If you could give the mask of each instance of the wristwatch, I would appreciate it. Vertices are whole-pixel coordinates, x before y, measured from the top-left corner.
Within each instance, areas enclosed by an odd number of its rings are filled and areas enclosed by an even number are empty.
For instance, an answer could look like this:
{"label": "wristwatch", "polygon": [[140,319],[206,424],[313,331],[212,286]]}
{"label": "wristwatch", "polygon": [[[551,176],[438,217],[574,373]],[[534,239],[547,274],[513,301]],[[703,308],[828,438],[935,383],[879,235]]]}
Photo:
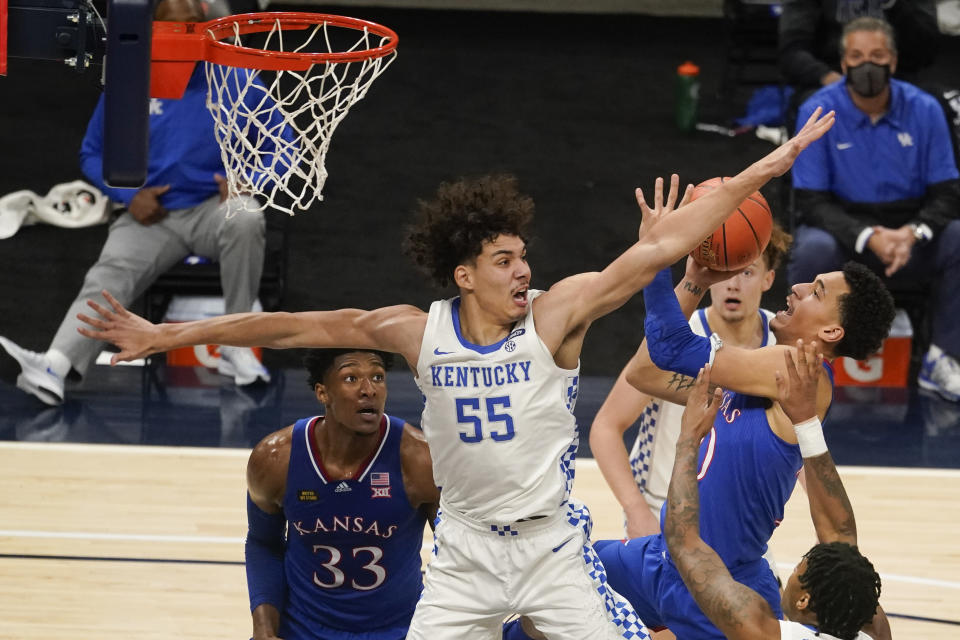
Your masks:
{"label": "wristwatch", "polygon": [[918,224],[910,224],[909,226],[913,233],[916,243],[924,243],[930,241],[933,237],[933,233],[930,227],[924,223]]}

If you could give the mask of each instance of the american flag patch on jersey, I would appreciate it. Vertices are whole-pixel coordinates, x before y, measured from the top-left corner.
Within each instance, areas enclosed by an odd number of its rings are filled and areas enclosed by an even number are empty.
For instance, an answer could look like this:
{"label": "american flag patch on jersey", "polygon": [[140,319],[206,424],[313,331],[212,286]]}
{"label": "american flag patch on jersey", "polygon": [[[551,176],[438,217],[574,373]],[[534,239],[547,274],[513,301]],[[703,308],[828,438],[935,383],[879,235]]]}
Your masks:
{"label": "american flag patch on jersey", "polygon": [[370,484],[373,486],[389,486],[390,484],[389,472],[374,472],[370,474]]}

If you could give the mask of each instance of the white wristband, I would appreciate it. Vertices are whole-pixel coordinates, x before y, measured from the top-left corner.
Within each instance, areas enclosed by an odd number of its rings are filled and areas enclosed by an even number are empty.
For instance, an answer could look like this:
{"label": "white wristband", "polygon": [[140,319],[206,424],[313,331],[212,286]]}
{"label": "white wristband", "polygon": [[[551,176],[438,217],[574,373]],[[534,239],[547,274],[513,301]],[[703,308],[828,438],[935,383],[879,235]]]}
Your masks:
{"label": "white wristband", "polygon": [[709,337],[710,345],[710,351],[708,360],[708,364],[712,366],[717,352],[723,347],[723,342],[717,333],[713,332]]}
{"label": "white wristband", "polygon": [[803,458],[809,458],[818,456],[828,451],[828,449],[824,438],[822,426],[820,421],[816,416],[801,423],[794,425],[794,429],[797,436],[799,447]]}

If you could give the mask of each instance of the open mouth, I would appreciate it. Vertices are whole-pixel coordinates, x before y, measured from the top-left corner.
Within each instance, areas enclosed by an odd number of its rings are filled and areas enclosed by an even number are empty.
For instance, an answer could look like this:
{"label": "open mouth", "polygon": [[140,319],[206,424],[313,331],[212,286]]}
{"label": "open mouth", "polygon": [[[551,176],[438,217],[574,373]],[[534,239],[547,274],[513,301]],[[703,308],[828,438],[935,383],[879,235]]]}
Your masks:
{"label": "open mouth", "polygon": [[524,285],[524,287],[520,289],[513,293],[512,298],[516,305],[522,306],[526,306],[528,299],[528,287]]}
{"label": "open mouth", "polygon": [[729,310],[735,310],[740,308],[742,301],[738,298],[733,297],[729,297],[724,299],[723,303],[725,308]]}
{"label": "open mouth", "polygon": [[365,407],[358,410],[357,413],[367,419],[378,418],[380,413],[374,408],[370,407]]}
{"label": "open mouth", "polygon": [[786,301],[788,306],[783,310],[777,313],[781,314],[785,316],[793,316],[794,310],[791,297],[787,297]]}

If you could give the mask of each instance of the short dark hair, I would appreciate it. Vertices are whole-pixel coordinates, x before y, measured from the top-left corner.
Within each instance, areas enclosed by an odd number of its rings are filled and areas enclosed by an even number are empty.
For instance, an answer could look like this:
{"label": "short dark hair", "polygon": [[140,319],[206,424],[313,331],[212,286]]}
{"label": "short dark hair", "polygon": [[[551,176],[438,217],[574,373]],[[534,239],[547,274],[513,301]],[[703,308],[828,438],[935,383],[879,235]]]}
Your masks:
{"label": "short dark hair", "polygon": [[431,277],[438,286],[443,287],[452,281],[455,267],[473,261],[482,252],[483,244],[502,234],[517,236],[526,242],[528,229],[533,217],[534,205],[530,197],[519,192],[516,177],[509,175],[488,175],[475,178],[461,179],[451,183],[442,183],[432,199],[418,201],[417,220],[407,231],[404,250],[417,266]]}
{"label": "short dark hair", "polygon": [[834,356],[847,356],[860,361],[880,349],[890,330],[895,314],[895,308],[893,298],[880,278],[867,267],[858,262],[848,261],[841,269],[850,291],[839,298],[840,323],[844,330],[843,338],[835,345]]}
{"label": "short dark hair", "polygon": [[839,51],[841,59],[845,57],[846,50],[847,36],[852,33],[857,32],[880,32],[884,34],[887,40],[888,47],[893,55],[897,55],[897,48],[894,30],[888,22],[880,18],[868,16],[861,16],[847,23],[844,27],[839,43]]}
{"label": "short dark hair", "polygon": [[818,630],[844,640],[854,640],[861,628],[874,617],[878,604],[881,588],[881,580],[870,561],[861,554],[856,546],[842,542],[818,543],[805,554],[807,563],[805,572],[798,576],[801,587],[808,592],[810,599],[809,608],[816,614]]}
{"label": "short dark hair", "polygon": [[369,349],[343,348],[329,348],[325,349],[309,349],[303,359],[303,363],[308,373],[307,383],[312,390],[318,384],[322,384],[326,376],[337,357],[350,353],[359,352],[370,353],[379,357],[383,363],[385,370],[389,370],[393,362],[392,354],[380,351]]}

